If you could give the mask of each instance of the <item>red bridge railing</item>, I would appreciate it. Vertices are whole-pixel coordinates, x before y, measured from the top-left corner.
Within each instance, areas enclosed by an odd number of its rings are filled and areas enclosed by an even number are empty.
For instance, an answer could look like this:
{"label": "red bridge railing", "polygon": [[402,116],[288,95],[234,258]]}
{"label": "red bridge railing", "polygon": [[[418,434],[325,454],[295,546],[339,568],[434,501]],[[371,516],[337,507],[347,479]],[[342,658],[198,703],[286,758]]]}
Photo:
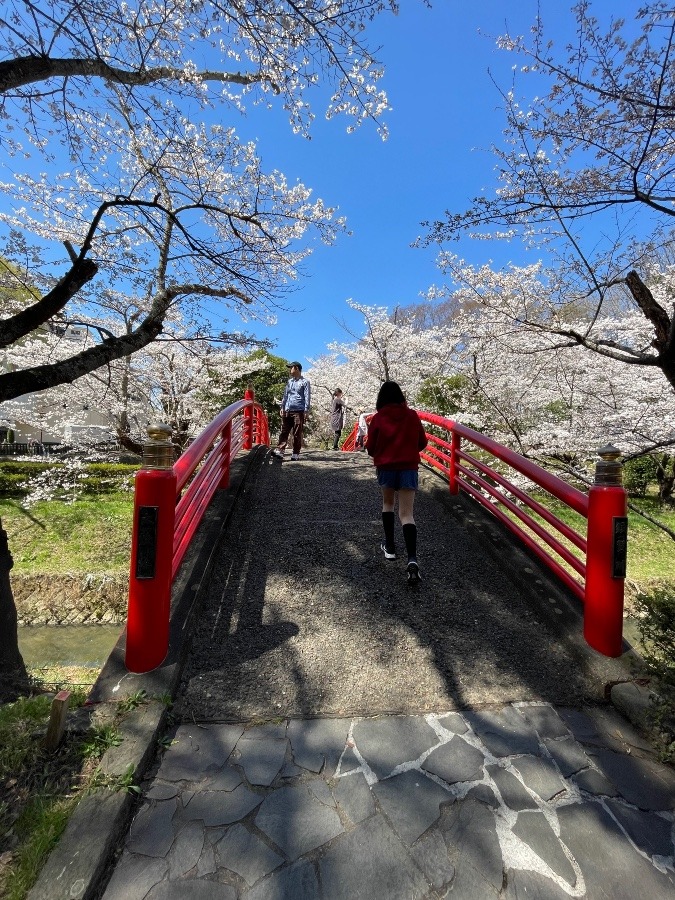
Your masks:
{"label": "red bridge railing", "polygon": [[[584,604],[584,637],[590,646],[607,656],[620,656],[622,651],[624,588],[627,543],[626,494],[621,484],[621,468],[618,451],[609,447],[599,451],[602,458],[596,469],[596,481],[587,494],[573,487],[528,459],[464,425],[432,413],[418,411],[419,418],[434,430],[426,430],[429,445],[421,455],[424,462],[447,478],[450,493],[465,492],[497,518],[543,562]],[[543,490],[587,520],[586,535],[579,533],[518,485],[496,468],[496,461],[527,479],[529,483]],[[354,450],[356,426],[343,444],[342,450]],[[576,555],[561,537],[581,552]]]}
{"label": "red bridge railing", "polygon": [[190,543],[216,490],[229,487],[231,462],[240,450],[250,450],[254,444],[269,444],[268,422],[262,407],[254,402],[253,391],[246,391],[245,398],[225,408],[190,445],[174,464],[174,447],[170,440],[171,430],[167,425],[148,428],[151,441],[144,448],[143,467],[136,475],[128,608],[125,665],[132,673],[147,672],[161,664],[168,650],[171,586]]}

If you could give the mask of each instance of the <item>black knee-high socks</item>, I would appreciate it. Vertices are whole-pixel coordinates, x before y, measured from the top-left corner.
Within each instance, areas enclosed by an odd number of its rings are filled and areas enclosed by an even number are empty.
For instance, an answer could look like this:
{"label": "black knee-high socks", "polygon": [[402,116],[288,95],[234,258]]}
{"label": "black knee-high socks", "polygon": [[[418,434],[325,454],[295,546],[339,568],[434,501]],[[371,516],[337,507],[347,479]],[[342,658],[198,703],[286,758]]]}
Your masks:
{"label": "black knee-high socks", "polygon": [[[403,533],[408,559],[416,559],[417,541],[417,529],[415,523],[409,523],[402,526]],[[394,527],[395,529],[395,513],[382,511],[382,519],[385,537],[385,545],[388,550],[393,552],[395,548]]]}
{"label": "black knee-high socks", "polygon": [[385,537],[385,545],[388,550],[393,552],[395,547],[394,529],[395,525],[395,515],[393,511],[389,512],[382,511],[382,519]]}
{"label": "black knee-high socks", "polygon": [[412,523],[402,525],[403,533],[408,559],[416,559],[417,531],[416,524]]}

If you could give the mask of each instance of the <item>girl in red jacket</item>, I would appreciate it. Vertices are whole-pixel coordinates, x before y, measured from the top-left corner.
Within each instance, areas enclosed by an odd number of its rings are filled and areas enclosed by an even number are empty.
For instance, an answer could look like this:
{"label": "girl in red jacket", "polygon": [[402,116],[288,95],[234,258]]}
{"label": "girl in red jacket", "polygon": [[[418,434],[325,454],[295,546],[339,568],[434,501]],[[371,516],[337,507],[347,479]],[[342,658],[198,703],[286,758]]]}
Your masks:
{"label": "girl in red jacket", "polygon": [[394,511],[396,493],[398,493],[398,509],[408,558],[407,575],[409,583],[418,583],[421,577],[416,556],[417,530],[413,515],[415,495],[418,485],[418,468],[420,460],[420,451],[426,447],[427,441],[423,426],[416,412],[408,407],[400,386],[395,381],[386,381],[381,385],[376,404],[376,412],[369,425],[367,452],[373,458],[382,495],[382,517],[385,540],[380,546],[387,560],[397,559],[394,537],[395,516]]}

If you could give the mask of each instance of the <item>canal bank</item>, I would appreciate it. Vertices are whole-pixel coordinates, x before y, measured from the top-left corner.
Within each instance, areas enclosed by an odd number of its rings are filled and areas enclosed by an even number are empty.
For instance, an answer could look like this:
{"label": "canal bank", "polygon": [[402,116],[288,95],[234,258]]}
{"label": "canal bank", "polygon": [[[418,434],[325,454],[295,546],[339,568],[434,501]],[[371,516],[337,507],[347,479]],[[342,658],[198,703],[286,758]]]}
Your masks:
{"label": "canal bank", "polygon": [[127,574],[113,573],[60,574],[44,573],[29,575],[11,572],[10,577],[19,626],[123,625],[126,618],[128,586]]}

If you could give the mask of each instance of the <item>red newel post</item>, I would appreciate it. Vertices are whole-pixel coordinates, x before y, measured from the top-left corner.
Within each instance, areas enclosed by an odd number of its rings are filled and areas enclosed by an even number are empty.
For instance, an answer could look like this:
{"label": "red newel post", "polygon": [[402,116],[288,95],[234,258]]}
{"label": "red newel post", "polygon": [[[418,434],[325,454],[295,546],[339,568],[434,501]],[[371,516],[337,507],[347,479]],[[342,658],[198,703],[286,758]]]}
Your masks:
{"label": "red newel post", "polygon": [[[253,445],[253,416],[254,412],[252,403],[244,409],[243,440],[242,448],[245,450],[251,450]],[[244,399],[254,401],[255,395],[253,389],[250,387],[245,390]]]}
{"label": "red newel post", "polygon": [[622,483],[622,467],[619,450],[608,445],[597,452],[602,459],[596,464],[595,482],[589,491],[584,623],[584,637],[591,647],[607,656],[616,657],[622,654],[623,613],[627,542],[627,510],[626,493]]}
{"label": "red newel post", "polygon": [[174,449],[170,440],[171,428],[165,425],[148,426],[149,442],[144,446],[143,467],[136,475],[125,660],[127,670],[136,673],[148,672],[160,665],[168,652],[171,585],[176,495],[176,477],[173,471]]}
{"label": "red newel post", "polygon": [[449,489],[451,494],[455,495],[459,493],[460,486],[457,480],[457,474],[458,456],[461,446],[461,437],[453,431],[451,437],[451,455],[449,471]]}

